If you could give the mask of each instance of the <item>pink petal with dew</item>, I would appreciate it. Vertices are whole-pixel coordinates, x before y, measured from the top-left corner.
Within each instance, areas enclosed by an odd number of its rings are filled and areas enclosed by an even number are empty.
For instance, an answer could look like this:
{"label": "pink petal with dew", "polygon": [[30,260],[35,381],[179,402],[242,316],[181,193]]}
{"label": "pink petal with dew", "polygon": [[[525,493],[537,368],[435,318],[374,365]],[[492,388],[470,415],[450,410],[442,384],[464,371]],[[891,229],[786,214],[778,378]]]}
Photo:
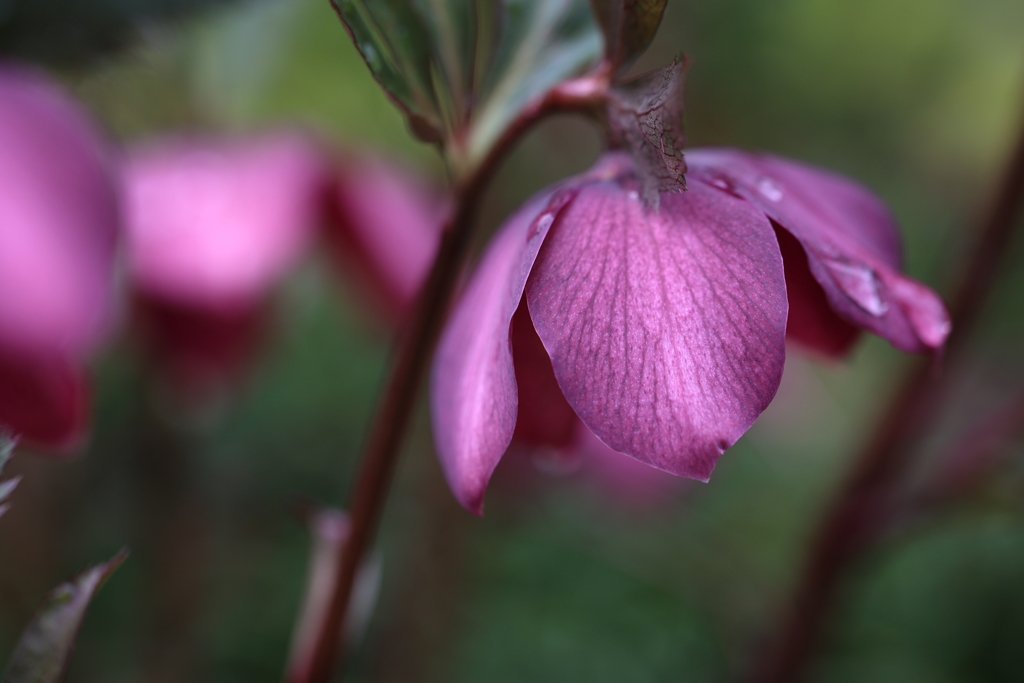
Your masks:
{"label": "pink petal with dew", "polygon": [[951,327],[945,307],[934,291],[899,273],[901,254],[895,221],[880,200],[857,183],[811,166],[773,156],[728,149],[698,149],[686,153],[692,176],[701,177],[720,188],[747,198],[801,243],[811,272],[823,290],[831,307],[841,318],[885,338],[902,351],[921,352],[942,347]]}
{"label": "pink petal with dew", "polygon": [[789,304],[789,314],[787,324],[787,337],[829,357],[837,359],[846,355],[860,336],[860,329],[842,318],[831,307],[824,291],[811,272],[805,250],[797,239],[783,229],[777,228],[776,233],[784,263]]}
{"label": "pink petal with dew", "polygon": [[117,198],[111,177],[109,154],[100,136],[82,109],[42,75],[29,69],[0,65],[0,347],[35,350],[48,349],[78,359],[93,350],[112,323],[112,287],[113,263],[118,224]]}
{"label": "pink petal with dew", "polygon": [[586,426],[611,448],[670,473],[707,481],[720,454],[746,431],[771,400],[779,384],[784,362],[787,307],[782,259],[770,222],[748,203],[700,183],[691,183],[689,191],[662,195],[660,210],[650,213],[643,206],[631,175],[585,185],[569,206],[559,214],[537,258],[525,295],[536,330],[548,351],[562,392]]}
{"label": "pink petal with dew", "polygon": [[344,162],[336,185],[334,218],[328,235],[337,256],[347,270],[356,272],[367,295],[392,318],[398,319],[419,291],[438,247],[443,217],[443,203],[422,181],[406,170],[377,158],[363,155]]}
{"label": "pink petal with dew", "polygon": [[457,500],[471,512],[481,515],[485,488],[494,470],[511,441],[517,422],[518,392],[510,336],[510,326],[538,250],[558,212],[572,197],[574,190],[564,189],[560,191],[546,191],[529,202],[508,220],[493,239],[451,315],[440,342],[434,363],[431,392],[432,419],[437,448],[446,477]]}
{"label": "pink petal with dew", "polygon": [[300,134],[287,132],[259,138],[224,141],[173,139],[135,150],[124,167],[125,211],[128,230],[130,270],[140,291],[174,302],[212,309],[234,309],[255,306],[308,246],[322,213],[328,176],[324,162],[313,144]]}

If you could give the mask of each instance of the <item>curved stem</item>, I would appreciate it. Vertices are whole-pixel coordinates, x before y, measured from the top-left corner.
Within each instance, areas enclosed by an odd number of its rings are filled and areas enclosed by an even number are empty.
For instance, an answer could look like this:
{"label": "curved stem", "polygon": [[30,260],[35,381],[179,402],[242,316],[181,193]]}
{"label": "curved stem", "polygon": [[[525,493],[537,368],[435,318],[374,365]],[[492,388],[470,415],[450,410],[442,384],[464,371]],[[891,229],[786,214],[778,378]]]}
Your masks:
{"label": "curved stem", "polygon": [[[882,530],[893,495],[893,486],[912,463],[914,445],[933,423],[947,388],[946,376],[935,373],[934,368],[922,362],[909,373],[898,388],[881,424],[858,458],[852,472],[826,512],[812,542],[787,622],[774,649],[750,678],[763,683],[793,683],[799,680],[818,639],[848,564],[864,552]],[[979,225],[977,242],[961,282],[951,298],[950,312],[954,327],[947,349],[948,356],[958,356],[976,324],[978,315],[994,283],[1000,261],[1006,252],[1024,205],[1024,121],[990,207]]]}
{"label": "curved stem", "polygon": [[531,127],[547,115],[556,111],[588,111],[603,94],[608,85],[603,73],[564,82],[536,100],[520,114],[485,159],[455,191],[455,209],[444,228],[437,254],[408,324],[400,335],[390,375],[373,422],[349,507],[351,526],[346,543],[339,546],[338,572],[331,590],[327,616],[318,630],[312,656],[308,662],[291,663],[285,679],[291,683],[328,683],[342,648],[342,630],[356,573],[370,546],[423,379],[444,322],[448,306],[465,261],[480,202],[500,162],[519,138]]}
{"label": "curved stem", "polygon": [[370,545],[387,493],[400,449],[433,347],[439,335],[445,312],[466,255],[483,185],[482,178],[456,195],[456,210],[445,227],[437,255],[410,322],[400,339],[390,375],[380,404],[374,419],[349,508],[351,527],[346,543],[339,545],[341,555],[325,621],[317,636],[313,655],[306,670],[289,672],[289,680],[298,683],[325,683],[330,680],[340,648],[342,629],[356,573]]}

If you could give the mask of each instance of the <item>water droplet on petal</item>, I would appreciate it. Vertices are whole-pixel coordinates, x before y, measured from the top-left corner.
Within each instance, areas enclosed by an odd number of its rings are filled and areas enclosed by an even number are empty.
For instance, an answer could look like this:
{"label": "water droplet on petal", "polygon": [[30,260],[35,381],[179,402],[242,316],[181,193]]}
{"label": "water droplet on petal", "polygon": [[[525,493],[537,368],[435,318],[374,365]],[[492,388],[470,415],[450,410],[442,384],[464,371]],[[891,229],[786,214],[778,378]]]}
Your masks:
{"label": "water droplet on petal", "polygon": [[882,299],[881,284],[875,271],[864,264],[848,263],[826,259],[825,263],[844,292],[860,307],[873,316],[882,316],[888,311],[889,307],[888,303]]}
{"label": "water droplet on petal", "polygon": [[635,201],[639,199],[639,195],[637,191],[633,190],[630,190],[627,194],[627,195],[631,200]]}
{"label": "water droplet on petal", "polygon": [[768,177],[761,177],[757,183],[757,189],[764,197],[773,202],[779,202],[783,197],[783,191],[775,181]]}
{"label": "water droplet on petal", "polygon": [[553,212],[545,212],[532,222],[526,239],[531,239],[538,235],[545,234],[553,223],[555,216]]}
{"label": "water droplet on petal", "polygon": [[731,194],[736,194],[736,190],[732,182],[726,177],[719,175],[711,175],[709,178],[711,184],[715,187]]}

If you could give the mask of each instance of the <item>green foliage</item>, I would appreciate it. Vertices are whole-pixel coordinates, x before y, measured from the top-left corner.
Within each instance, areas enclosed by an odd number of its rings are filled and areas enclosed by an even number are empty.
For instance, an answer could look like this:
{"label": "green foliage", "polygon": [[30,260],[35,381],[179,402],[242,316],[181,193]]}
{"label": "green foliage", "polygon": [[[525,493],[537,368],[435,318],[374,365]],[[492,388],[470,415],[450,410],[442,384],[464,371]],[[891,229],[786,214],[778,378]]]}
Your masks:
{"label": "green foliage", "polygon": [[108,0],[102,3],[91,0],[10,0],[0,3],[0,54],[36,61],[65,65],[75,65],[92,60],[130,45],[138,36],[140,30],[156,23],[178,19],[215,6],[238,0]]}
{"label": "green foliage", "polygon": [[374,77],[405,114],[414,133],[422,140],[441,144],[457,173],[479,164],[516,116],[554,85],[593,64],[600,54],[600,34],[585,0],[505,0],[501,2],[452,0],[334,0],[334,4]]}

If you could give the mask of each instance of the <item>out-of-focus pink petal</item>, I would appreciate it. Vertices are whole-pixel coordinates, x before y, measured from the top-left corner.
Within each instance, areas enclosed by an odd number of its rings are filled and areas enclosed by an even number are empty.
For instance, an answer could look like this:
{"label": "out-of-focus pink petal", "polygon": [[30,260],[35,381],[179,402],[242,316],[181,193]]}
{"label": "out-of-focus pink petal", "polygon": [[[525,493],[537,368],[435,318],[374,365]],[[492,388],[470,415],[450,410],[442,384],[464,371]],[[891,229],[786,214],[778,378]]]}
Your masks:
{"label": "out-of-focus pink petal", "polygon": [[442,202],[421,181],[405,170],[377,158],[363,155],[348,160],[342,166],[336,186],[334,219],[329,227],[328,238],[338,259],[345,269],[356,274],[367,296],[392,318],[399,318],[418,292],[437,250],[443,216]]}
{"label": "out-of-focus pink petal", "polygon": [[481,514],[485,488],[495,467],[511,441],[516,426],[518,394],[510,337],[510,326],[538,250],[558,212],[573,195],[572,189],[549,191],[531,200],[506,223],[492,241],[450,317],[435,357],[431,393],[432,419],[438,452],[451,489],[461,504],[476,514]]}
{"label": "out-of-focus pink petal", "polygon": [[813,167],[769,155],[728,149],[698,149],[686,153],[691,175],[704,178],[722,189],[746,197],[798,240],[806,252],[811,273],[824,291],[831,308],[845,320],[880,335],[902,350],[920,352],[941,347],[950,329],[949,317],[936,293],[899,272],[901,257],[896,223],[881,202],[870,192],[854,182]]}
{"label": "out-of-focus pink petal", "polygon": [[80,107],[39,73],[23,68],[0,65],[0,348],[47,349],[79,359],[92,350],[111,323],[113,259],[118,222],[117,199],[111,177],[109,156],[100,136]]}
{"label": "out-of-focus pink petal", "polygon": [[518,414],[513,438],[516,442],[531,446],[548,446],[558,449],[569,445],[573,440],[579,420],[565,399],[554,375],[550,359],[534,328],[525,302],[521,302],[513,317],[511,337],[518,397]]}
{"label": "out-of-focus pink petal", "polygon": [[215,311],[200,307],[184,305],[158,298],[138,296],[134,308],[135,321],[148,349],[158,360],[162,370],[180,392],[191,398],[199,400],[212,388],[219,388],[223,380],[232,380],[243,371],[255,354],[264,335],[267,322],[266,307],[260,305],[229,310]]}
{"label": "out-of-focus pink petal", "polygon": [[526,292],[531,318],[553,362],[554,372],[568,402],[592,432],[612,448],[667,472],[707,481],[720,454],[744,433],[773,398],[784,366],[787,309],[783,264],[770,222],[750,204],[696,181],[684,192],[662,195],[659,212],[646,212],[631,176],[587,184],[558,216],[538,256]]}
{"label": "out-of-focus pink petal", "polygon": [[82,372],[73,363],[57,352],[14,353],[0,350],[0,425],[27,441],[50,449],[65,450],[74,449],[86,431],[88,412],[88,387]]}
{"label": "out-of-focus pink petal", "polygon": [[189,139],[166,140],[135,151],[124,166],[125,200],[130,270],[137,288],[146,294],[174,302],[217,310],[243,309],[256,305],[308,246],[323,211],[328,174],[323,159],[311,142],[297,133],[286,132],[260,138],[225,141]]}

